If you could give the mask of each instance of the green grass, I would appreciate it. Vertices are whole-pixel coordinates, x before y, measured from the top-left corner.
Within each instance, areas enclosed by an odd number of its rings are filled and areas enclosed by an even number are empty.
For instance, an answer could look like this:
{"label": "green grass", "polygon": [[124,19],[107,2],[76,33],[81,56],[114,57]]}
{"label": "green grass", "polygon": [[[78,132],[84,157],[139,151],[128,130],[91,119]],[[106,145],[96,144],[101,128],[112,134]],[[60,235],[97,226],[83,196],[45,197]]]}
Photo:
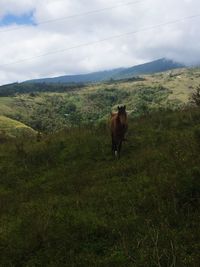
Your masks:
{"label": "green grass", "polygon": [[0,206],[1,210],[0,233],[0,266],[62,266],[84,267],[92,266],[113,267],[134,266],[143,267],[166,266],[195,267],[199,266],[200,234],[199,215],[200,177],[200,110],[188,110],[180,112],[160,112],[129,120],[128,142],[123,144],[121,160],[114,160],[111,155],[110,136],[107,126],[103,123],[97,127],[85,127],[66,129],[53,135],[47,136],[40,142],[21,140],[4,143],[0,146]]}
{"label": "green grass", "polygon": [[14,112],[13,108],[12,104],[13,106],[14,98],[12,97],[0,97],[0,115],[11,114]]}
{"label": "green grass", "polygon": [[0,133],[9,137],[18,137],[24,135],[30,136],[34,137],[36,134],[36,132],[32,129],[24,124],[18,121],[11,119],[7,117],[3,116],[0,115]]}

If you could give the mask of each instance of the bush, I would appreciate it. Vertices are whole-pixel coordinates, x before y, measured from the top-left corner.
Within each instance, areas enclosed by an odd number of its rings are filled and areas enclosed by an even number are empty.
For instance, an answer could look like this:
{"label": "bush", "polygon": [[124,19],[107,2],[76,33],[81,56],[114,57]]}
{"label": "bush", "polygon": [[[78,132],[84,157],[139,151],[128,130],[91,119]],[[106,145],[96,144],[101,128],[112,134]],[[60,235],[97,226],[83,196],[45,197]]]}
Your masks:
{"label": "bush", "polygon": [[200,105],[200,84],[196,89],[194,93],[192,94],[191,98],[191,102],[197,106],[198,108]]}

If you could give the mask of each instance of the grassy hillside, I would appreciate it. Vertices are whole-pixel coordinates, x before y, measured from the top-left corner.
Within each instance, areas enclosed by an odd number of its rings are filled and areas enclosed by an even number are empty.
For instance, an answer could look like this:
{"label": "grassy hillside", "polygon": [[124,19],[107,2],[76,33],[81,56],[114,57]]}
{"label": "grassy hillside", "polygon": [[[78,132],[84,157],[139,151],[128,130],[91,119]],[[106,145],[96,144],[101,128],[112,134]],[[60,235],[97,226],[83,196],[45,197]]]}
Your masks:
{"label": "grassy hillside", "polygon": [[[46,133],[59,131],[64,127],[72,127],[87,124],[95,124],[105,120],[107,115],[111,110],[115,110],[117,105],[125,103],[131,117],[135,117],[163,109],[168,109],[173,110],[181,108],[188,104],[189,99],[192,93],[200,82],[200,68],[192,69],[178,69],[152,75],[145,75],[137,79],[132,79],[116,81],[111,81],[103,83],[88,85],[71,86],[66,87],[62,85],[37,85],[42,92],[34,92],[5,97],[0,97],[0,115],[8,117],[21,122],[38,131],[46,132]],[[32,85],[23,84],[23,92],[29,92]]]}
{"label": "grassy hillside", "polygon": [[6,117],[4,116],[0,116],[0,134],[1,136],[14,137],[18,137],[22,135],[31,136],[36,136],[36,132],[31,128],[20,122]]}
{"label": "grassy hillside", "polygon": [[15,113],[15,109],[13,109],[13,103],[15,102],[15,98],[11,97],[0,97],[0,115],[11,114]]}
{"label": "grassy hillside", "polygon": [[83,267],[94,266],[111,267],[134,266],[142,267],[167,266],[195,267],[199,266],[200,236],[199,211],[200,183],[200,110],[187,110],[180,112],[164,111],[129,120],[128,142],[123,145],[122,157],[119,161],[111,158],[110,137],[106,124],[102,124],[97,127],[84,127],[67,129],[45,138],[40,142],[29,142],[23,139],[0,145],[0,207],[1,211],[0,230],[0,266],[11,266],[29,267],[38,266],[64,266]]}

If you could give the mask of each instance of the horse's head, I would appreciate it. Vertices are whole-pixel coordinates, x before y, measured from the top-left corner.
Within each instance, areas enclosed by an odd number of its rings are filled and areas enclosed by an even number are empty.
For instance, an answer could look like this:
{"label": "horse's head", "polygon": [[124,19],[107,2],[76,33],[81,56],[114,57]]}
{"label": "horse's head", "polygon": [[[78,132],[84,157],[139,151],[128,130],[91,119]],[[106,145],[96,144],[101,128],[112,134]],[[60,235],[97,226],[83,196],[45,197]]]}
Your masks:
{"label": "horse's head", "polygon": [[119,105],[118,108],[118,114],[121,115],[126,114],[126,106],[125,105],[120,107]]}
{"label": "horse's head", "polygon": [[118,106],[118,115],[120,119],[120,121],[122,124],[126,124],[127,122],[127,117],[126,106],[125,105],[123,106]]}

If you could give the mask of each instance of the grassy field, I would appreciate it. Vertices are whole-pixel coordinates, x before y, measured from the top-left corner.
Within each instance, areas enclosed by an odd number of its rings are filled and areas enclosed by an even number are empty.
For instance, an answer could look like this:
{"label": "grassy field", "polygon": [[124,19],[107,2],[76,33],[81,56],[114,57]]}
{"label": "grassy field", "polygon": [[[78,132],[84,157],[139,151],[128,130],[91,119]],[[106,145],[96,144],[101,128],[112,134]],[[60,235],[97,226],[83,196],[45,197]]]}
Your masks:
{"label": "grassy field", "polygon": [[39,142],[20,139],[1,144],[0,149],[0,255],[0,266],[33,267],[37,266],[104,267],[152,267],[157,266],[176,267],[198,267],[200,260],[199,256],[200,246],[199,202],[200,192],[200,111],[188,109],[184,111],[165,111],[153,113],[129,120],[128,142],[123,144],[121,160],[114,160],[111,155],[110,137],[107,125],[103,123],[99,126],[68,128],[57,133],[45,137]]}

